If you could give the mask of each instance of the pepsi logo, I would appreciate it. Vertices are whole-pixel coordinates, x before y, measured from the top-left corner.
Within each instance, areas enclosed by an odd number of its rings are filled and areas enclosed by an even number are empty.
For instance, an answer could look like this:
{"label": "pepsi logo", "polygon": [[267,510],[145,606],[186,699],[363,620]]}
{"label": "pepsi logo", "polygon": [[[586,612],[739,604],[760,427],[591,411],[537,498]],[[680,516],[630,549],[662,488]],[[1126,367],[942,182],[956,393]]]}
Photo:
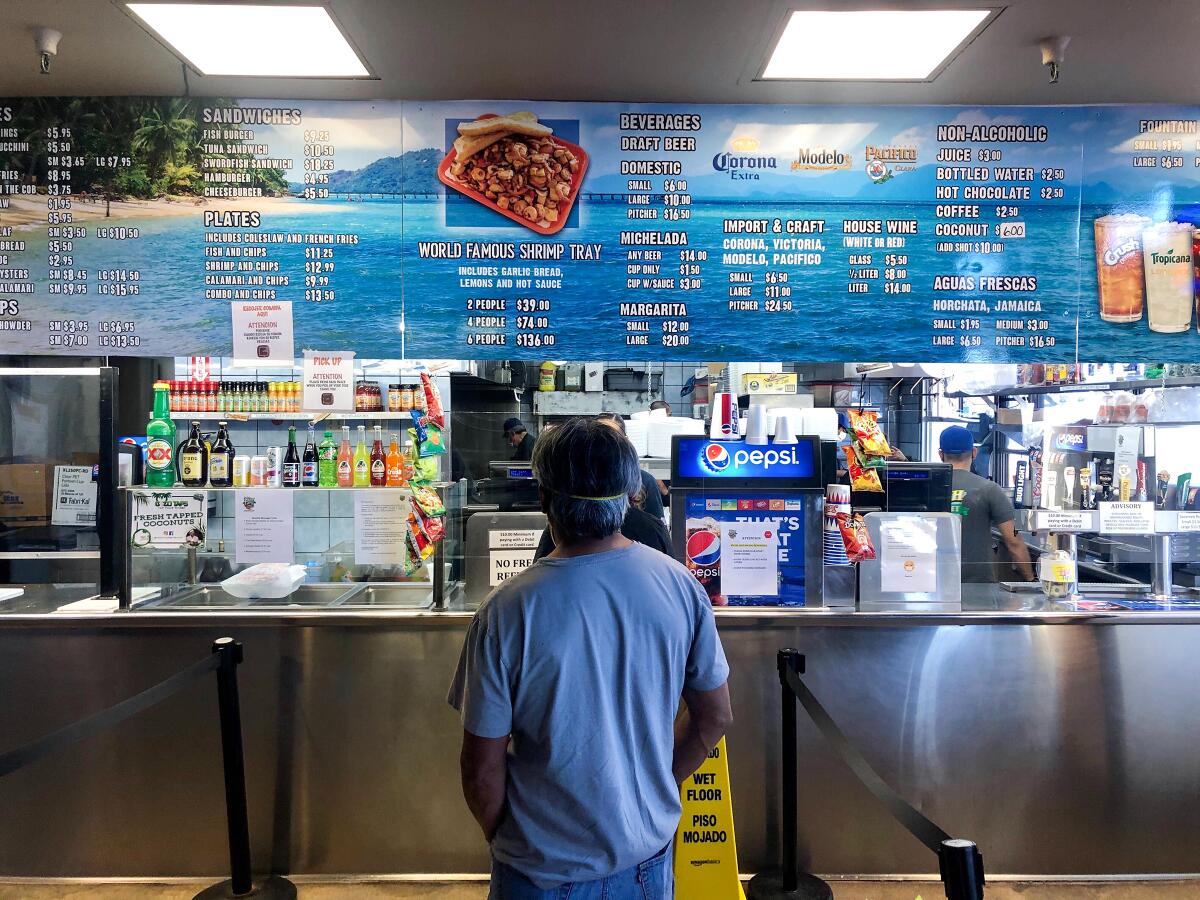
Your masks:
{"label": "pepsi logo", "polygon": [[716,565],[720,559],[721,548],[719,535],[709,530],[699,530],[687,537],[686,548],[687,561],[696,566],[705,567]]}
{"label": "pepsi logo", "polygon": [[729,453],[725,447],[716,443],[708,443],[702,452],[701,461],[704,467],[715,473],[719,473],[727,469],[731,461]]}

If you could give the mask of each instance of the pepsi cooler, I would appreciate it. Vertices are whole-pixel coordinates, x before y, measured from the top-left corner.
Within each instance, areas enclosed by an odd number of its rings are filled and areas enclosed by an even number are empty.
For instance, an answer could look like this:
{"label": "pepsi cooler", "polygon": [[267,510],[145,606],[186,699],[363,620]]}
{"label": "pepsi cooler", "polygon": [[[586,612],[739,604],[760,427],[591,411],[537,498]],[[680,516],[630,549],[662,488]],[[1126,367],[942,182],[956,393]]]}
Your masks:
{"label": "pepsi cooler", "polygon": [[[742,440],[712,440],[705,436],[675,435],[672,442],[670,506],[674,550],[716,605],[745,606],[825,606],[822,572],[822,511],[825,486],[835,479],[836,446],[815,436],[799,436],[794,444],[751,445]],[[722,563],[729,564],[729,547],[723,546],[722,533],[735,536],[734,522],[757,528],[756,537],[769,536],[777,545],[777,568],[774,589],[752,594],[730,594],[722,585]],[[770,576],[759,571],[757,583]]]}

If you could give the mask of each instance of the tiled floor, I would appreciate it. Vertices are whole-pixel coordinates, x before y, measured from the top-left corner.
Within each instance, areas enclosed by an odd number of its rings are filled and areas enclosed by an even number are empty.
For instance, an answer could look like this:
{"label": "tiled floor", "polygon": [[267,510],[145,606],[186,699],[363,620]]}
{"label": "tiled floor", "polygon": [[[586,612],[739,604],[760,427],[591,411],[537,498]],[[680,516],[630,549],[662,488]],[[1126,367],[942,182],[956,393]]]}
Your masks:
{"label": "tiled floor", "polygon": [[[986,900],[1200,900],[1200,881],[1154,881],[1148,882],[1067,883],[1062,882],[1036,883],[999,882],[987,886]],[[104,885],[0,883],[0,900],[190,900],[206,884],[108,884]],[[354,884],[299,884],[299,900],[434,900],[486,900],[486,886],[478,883],[419,883],[375,882]],[[857,881],[833,883],[836,900],[944,900],[943,886],[936,882],[880,882]]]}

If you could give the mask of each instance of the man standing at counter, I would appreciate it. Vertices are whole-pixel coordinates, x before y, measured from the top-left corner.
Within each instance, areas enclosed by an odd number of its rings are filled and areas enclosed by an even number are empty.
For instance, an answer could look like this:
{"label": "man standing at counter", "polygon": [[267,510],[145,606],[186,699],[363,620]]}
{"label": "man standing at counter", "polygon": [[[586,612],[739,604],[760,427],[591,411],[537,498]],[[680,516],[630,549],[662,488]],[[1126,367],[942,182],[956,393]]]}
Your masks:
{"label": "man standing at counter", "polygon": [[[620,432],[594,419],[576,419],[543,434],[532,460],[556,550],[498,588],[479,609],[468,632],[448,700],[461,714],[464,731],[461,764],[464,795],[493,852],[491,899],[532,900],[570,895],[582,898],[671,898],[672,890],[670,842],[680,818],[679,784],[699,767],[731,722],[726,662],[707,597],[683,566],[661,553],[625,539],[620,532],[630,495],[641,486],[636,450]],[[688,713],[674,725],[680,697]]]}
{"label": "man standing at counter", "polygon": [[992,547],[992,527],[997,528],[1013,562],[1026,581],[1036,580],[1026,545],[1016,533],[1014,528],[1015,510],[1007,494],[995,483],[971,472],[971,466],[977,452],[971,432],[961,426],[950,426],[941,433],[939,444],[941,461],[952,465],[952,511],[961,516],[961,569],[963,583],[995,583],[998,565]]}
{"label": "man standing at counter", "polygon": [[536,438],[529,434],[523,422],[518,417],[510,417],[503,423],[503,431],[506,439],[515,450],[512,461],[531,461]]}

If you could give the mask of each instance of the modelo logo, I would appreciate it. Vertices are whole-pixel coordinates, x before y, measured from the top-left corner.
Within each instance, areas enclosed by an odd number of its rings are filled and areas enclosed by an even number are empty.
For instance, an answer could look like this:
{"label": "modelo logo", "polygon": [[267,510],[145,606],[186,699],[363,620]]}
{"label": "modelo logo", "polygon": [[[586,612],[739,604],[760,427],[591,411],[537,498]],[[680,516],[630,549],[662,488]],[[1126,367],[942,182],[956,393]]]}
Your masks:
{"label": "modelo logo", "polygon": [[1087,447],[1086,437],[1086,433],[1082,432],[1062,432],[1055,435],[1054,446],[1056,450],[1079,452],[1086,451]]}
{"label": "modelo logo", "polygon": [[791,164],[792,170],[828,170],[849,169],[853,163],[850,155],[842,152],[826,148],[799,148],[797,158]]}

